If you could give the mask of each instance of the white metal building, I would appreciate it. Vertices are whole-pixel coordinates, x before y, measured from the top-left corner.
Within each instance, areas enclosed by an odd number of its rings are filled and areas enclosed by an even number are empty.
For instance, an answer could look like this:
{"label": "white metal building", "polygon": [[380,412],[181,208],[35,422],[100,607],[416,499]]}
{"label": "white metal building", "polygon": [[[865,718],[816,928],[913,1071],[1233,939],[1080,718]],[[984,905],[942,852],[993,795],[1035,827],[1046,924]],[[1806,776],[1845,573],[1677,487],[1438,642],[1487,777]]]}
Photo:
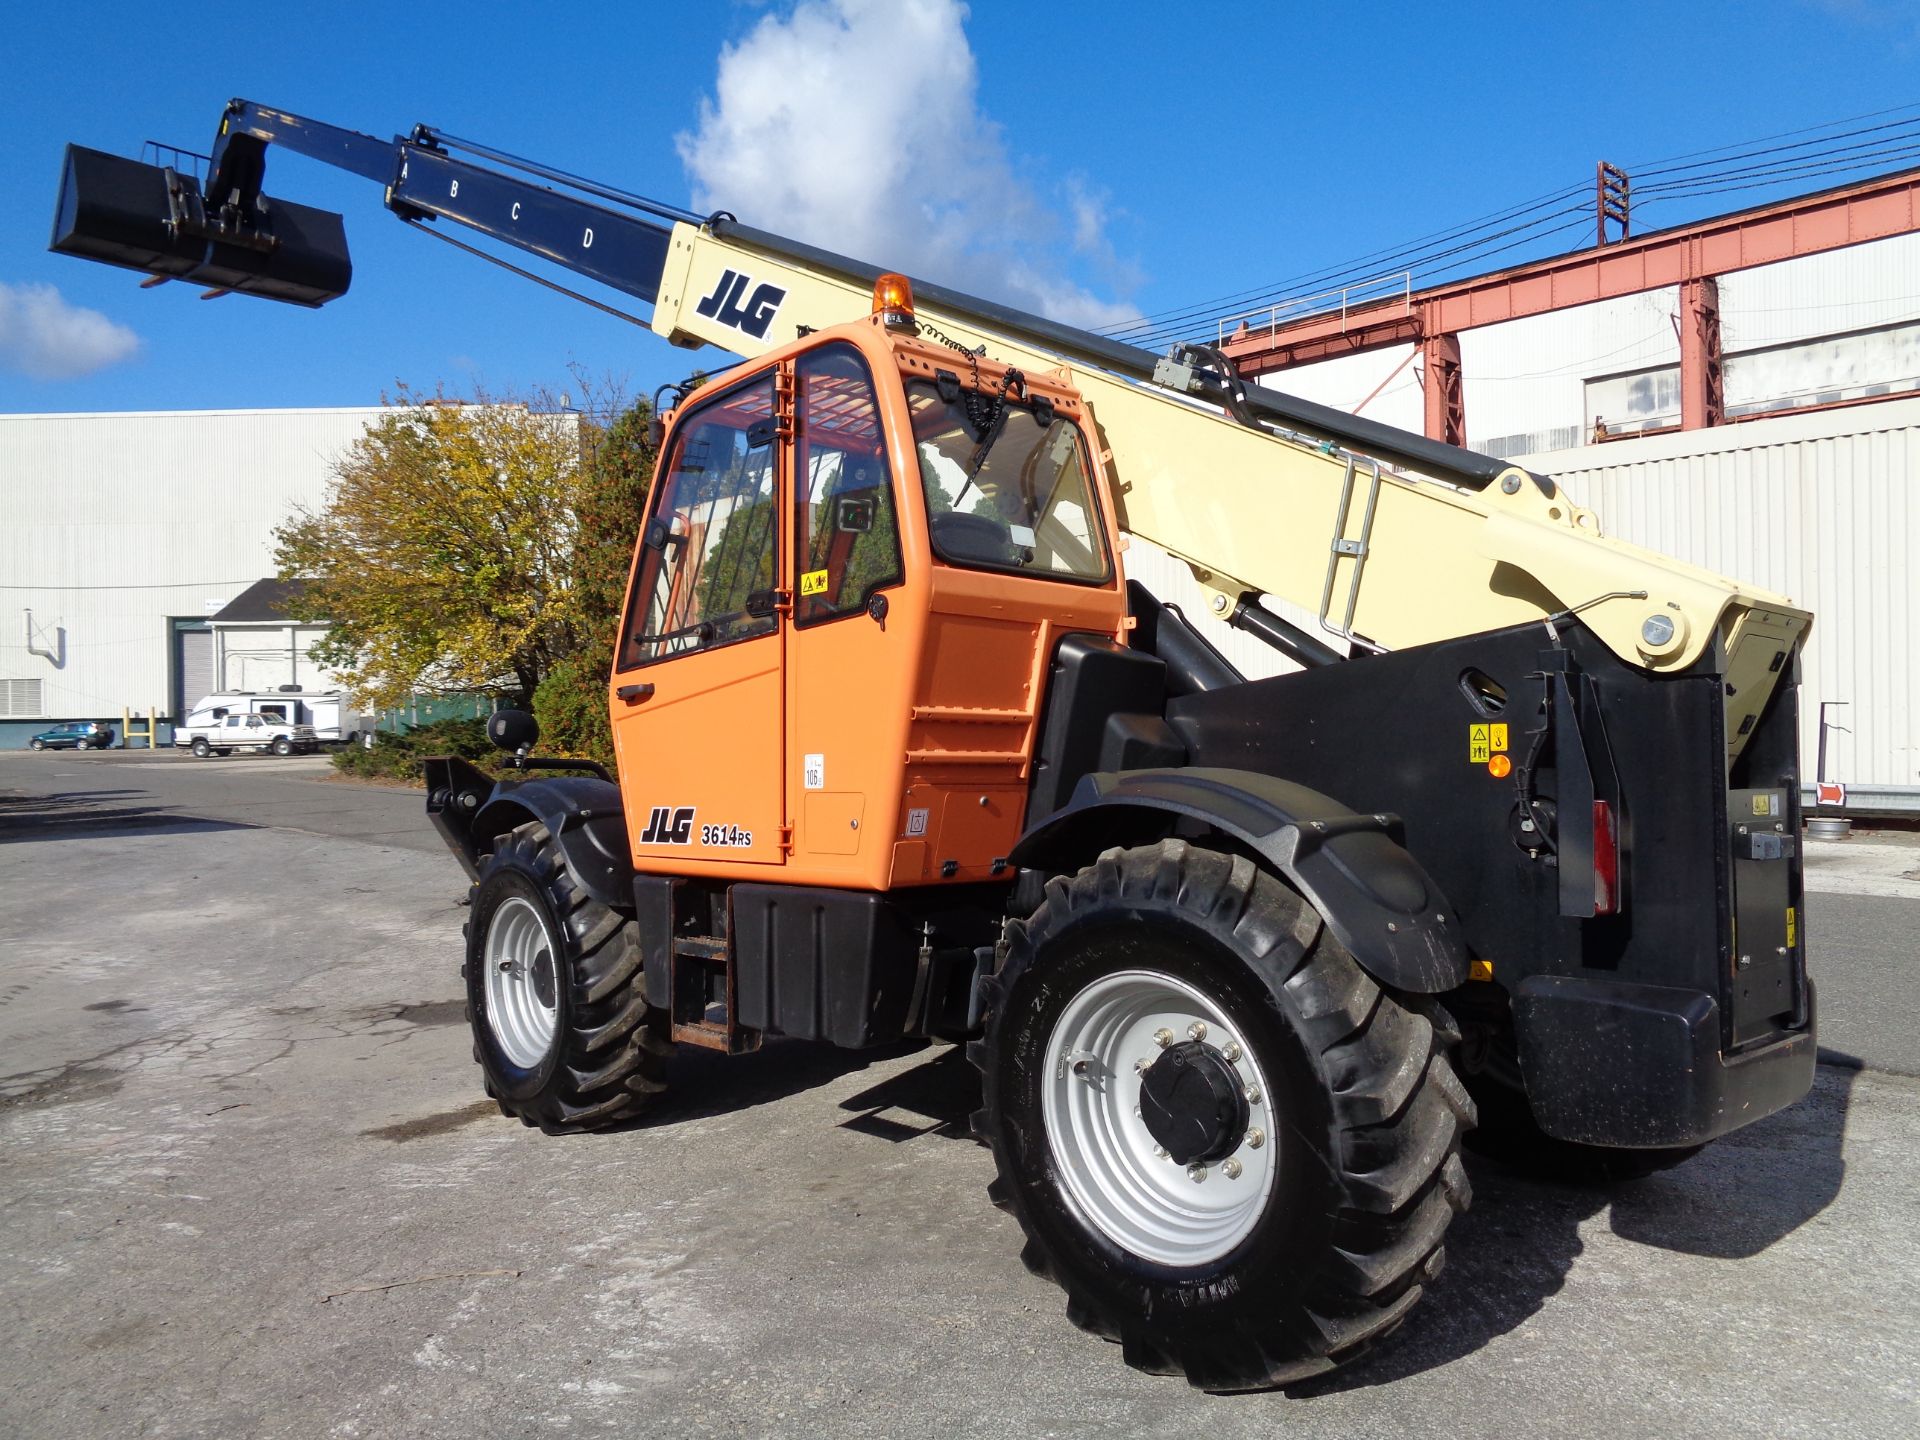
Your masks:
{"label": "white metal building", "polygon": [[1848,783],[1848,803],[1858,808],[1920,811],[1920,581],[1913,568],[1920,541],[1920,397],[1795,414],[1526,456],[1518,463],[1558,478],[1576,502],[1596,510],[1607,533],[1788,595],[1816,615],[1801,667],[1802,779],[1813,779],[1821,701],[1838,703],[1829,740],[1828,777]]}
{"label": "white metal building", "polygon": [[228,638],[225,677],[220,676],[209,618],[273,571],[273,531],[296,507],[322,504],[333,464],[381,411],[371,408],[91,414],[0,415],[0,663],[0,745],[22,745],[25,735],[55,720],[120,717],[123,709],[168,714],[224,684],[326,683],[306,670],[305,650],[317,633],[265,619]]}

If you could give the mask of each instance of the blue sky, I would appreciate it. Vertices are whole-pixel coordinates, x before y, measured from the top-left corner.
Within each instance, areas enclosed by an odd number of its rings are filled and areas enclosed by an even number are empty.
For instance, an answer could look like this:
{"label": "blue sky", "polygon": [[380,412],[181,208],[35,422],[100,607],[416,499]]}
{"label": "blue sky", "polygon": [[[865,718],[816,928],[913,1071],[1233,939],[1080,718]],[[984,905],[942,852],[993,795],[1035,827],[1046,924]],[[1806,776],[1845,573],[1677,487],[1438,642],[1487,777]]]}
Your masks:
{"label": "blue sky", "polygon": [[[1751,0],[1744,4],[1173,5],[862,0],[549,6],[423,3],[227,6],[161,13],[144,4],[12,7],[0,27],[15,61],[1,102],[10,203],[0,211],[0,412],[363,404],[394,388],[567,386],[570,365],[644,391],[705,361],[409,232],[381,209],[375,186],[294,156],[270,158],[268,192],[345,213],[356,266],[352,292],[319,313],[235,296],[203,303],[184,285],[140,292],[135,275],[46,253],[61,147],[69,140],[134,156],[147,138],[205,150],[225,99],[237,94],[384,136],[421,121],[675,203],[724,204],[748,222],[1097,324],[1249,290],[1390,246],[1589,178],[1597,158],[1632,166],[1920,100],[1920,5],[1901,0]],[[1661,225],[1765,198],[1765,190],[1648,209],[1644,224]]]}

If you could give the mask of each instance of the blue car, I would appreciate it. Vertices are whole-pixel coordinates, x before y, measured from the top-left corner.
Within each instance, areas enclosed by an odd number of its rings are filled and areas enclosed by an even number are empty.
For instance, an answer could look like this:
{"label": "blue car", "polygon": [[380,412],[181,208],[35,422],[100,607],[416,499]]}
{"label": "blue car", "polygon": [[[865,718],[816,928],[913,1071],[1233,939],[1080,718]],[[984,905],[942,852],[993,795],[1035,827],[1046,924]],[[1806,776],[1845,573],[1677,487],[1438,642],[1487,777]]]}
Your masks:
{"label": "blue car", "polygon": [[111,726],[102,722],[76,721],[59,724],[30,738],[29,747],[34,750],[72,748],[79,750],[112,747],[116,735]]}

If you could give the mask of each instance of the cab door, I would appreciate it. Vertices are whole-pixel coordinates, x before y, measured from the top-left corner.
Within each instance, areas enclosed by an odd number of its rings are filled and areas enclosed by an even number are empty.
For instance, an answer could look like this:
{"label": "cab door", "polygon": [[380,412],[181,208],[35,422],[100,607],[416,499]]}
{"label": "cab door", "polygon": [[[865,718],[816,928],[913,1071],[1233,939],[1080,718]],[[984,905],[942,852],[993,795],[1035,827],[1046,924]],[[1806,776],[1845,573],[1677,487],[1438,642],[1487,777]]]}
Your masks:
{"label": "cab door", "polygon": [[777,865],[785,858],[786,822],[782,778],[784,721],[782,544],[790,423],[785,397],[771,371],[700,402],[682,418],[657,472],[612,679],[612,726],[633,858],[638,869],[655,873],[702,869],[707,862]]}
{"label": "cab door", "polygon": [[795,363],[796,435],[794,441],[792,521],[795,583],[787,656],[789,813],[795,829],[791,878],[801,883],[885,888],[889,882],[900,817],[913,655],[921,629],[914,603],[906,599],[897,480],[889,464],[883,405],[871,367],[854,344],[832,343],[799,355]]}

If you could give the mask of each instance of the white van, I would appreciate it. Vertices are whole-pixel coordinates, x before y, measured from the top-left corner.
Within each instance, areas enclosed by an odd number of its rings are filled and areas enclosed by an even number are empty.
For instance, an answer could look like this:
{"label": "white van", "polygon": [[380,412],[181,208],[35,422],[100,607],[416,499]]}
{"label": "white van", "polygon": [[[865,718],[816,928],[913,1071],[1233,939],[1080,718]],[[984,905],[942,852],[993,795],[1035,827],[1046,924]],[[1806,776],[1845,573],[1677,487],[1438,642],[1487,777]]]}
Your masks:
{"label": "white van", "polygon": [[323,744],[346,743],[358,738],[362,719],[339,692],[305,692],[295,688],[268,692],[223,692],[203,697],[174,728],[174,745],[200,756],[240,749],[271,750],[278,754],[309,753]]}

